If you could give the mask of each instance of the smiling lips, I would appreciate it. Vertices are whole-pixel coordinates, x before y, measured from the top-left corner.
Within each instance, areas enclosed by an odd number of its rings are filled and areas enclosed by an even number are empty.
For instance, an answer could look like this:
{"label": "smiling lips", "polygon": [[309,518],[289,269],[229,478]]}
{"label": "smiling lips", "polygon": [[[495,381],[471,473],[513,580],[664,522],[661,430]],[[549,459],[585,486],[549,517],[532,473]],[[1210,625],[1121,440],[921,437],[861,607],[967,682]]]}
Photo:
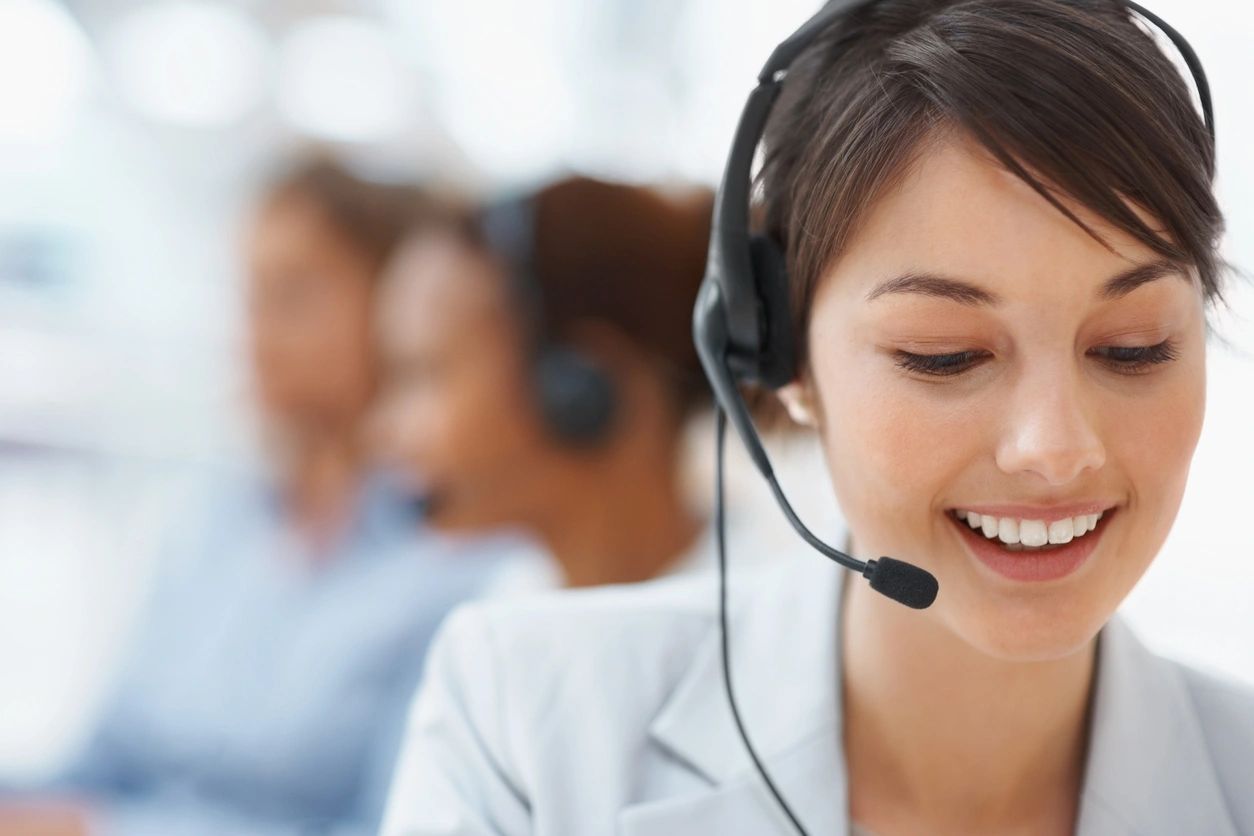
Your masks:
{"label": "smiling lips", "polygon": [[1094,530],[1105,511],[1062,517],[1048,522],[1040,519],[990,515],[959,509],[954,512],[957,519],[965,521],[970,528],[981,532],[988,540],[997,540],[1008,546],[1016,545],[1026,549],[1039,548],[1051,545],[1064,545]]}
{"label": "smiling lips", "polygon": [[983,506],[981,510],[956,508],[946,512],[969,554],[997,574],[1015,582],[1037,582],[1061,579],[1077,571],[1095,551],[1117,510],[1116,503],[1085,503],[1044,509],[1030,506]]}

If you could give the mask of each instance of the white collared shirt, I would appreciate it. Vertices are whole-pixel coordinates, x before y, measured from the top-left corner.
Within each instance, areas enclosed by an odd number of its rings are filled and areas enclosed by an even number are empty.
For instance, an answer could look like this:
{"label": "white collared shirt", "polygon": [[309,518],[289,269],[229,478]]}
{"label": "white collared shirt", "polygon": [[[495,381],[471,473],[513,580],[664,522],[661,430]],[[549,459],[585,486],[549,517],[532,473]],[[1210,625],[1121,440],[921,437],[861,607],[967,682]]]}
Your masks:
{"label": "white collared shirt", "polygon": [[[749,761],[734,727],[722,687],[714,580],[708,577],[465,607],[448,621],[433,653],[426,683],[415,706],[384,823],[383,836],[468,836],[475,834],[670,836],[792,833]],[[1233,836],[1254,833],[1254,693],[1150,653],[1117,615],[1100,633],[1090,744],[1077,825],[1078,836]],[[845,571],[817,558],[732,575],[732,664],[742,715],[771,775],[811,834],[847,836],[849,827],[840,707],[839,610]]]}

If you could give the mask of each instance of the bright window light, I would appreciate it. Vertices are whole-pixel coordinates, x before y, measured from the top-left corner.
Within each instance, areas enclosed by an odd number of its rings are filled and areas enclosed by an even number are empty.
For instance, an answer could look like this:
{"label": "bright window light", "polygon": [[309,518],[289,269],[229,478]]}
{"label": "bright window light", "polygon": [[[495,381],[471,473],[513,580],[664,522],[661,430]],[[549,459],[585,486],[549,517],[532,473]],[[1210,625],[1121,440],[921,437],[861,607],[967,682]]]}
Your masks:
{"label": "bright window light", "polygon": [[105,47],[110,69],[122,94],[140,112],[154,120],[195,127],[225,126],[234,123],[263,101],[267,88],[270,52],[265,33],[253,20],[227,5],[199,0],[179,0],[168,3],[148,5],[128,14],[106,34]]}
{"label": "bright window light", "polygon": [[50,141],[64,134],[86,97],[92,62],[90,48],[82,31],[60,5],[46,0],[1,0],[0,5],[0,142],[35,143]]}
{"label": "bright window light", "polygon": [[389,34],[376,21],[344,15],[310,17],[294,25],[280,43],[276,93],[278,111],[296,130],[321,139],[350,142],[380,140],[394,137],[407,125],[406,115],[412,107],[413,73],[402,61]]}

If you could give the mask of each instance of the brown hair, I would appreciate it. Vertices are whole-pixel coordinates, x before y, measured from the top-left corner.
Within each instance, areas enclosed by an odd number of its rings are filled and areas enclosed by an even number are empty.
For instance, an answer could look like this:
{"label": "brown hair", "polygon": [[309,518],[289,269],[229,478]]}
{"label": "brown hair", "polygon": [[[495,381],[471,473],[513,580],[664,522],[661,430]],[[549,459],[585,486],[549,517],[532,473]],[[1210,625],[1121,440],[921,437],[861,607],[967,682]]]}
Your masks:
{"label": "brown hair", "polygon": [[[1215,166],[1214,147],[1180,74],[1119,0],[879,0],[838,21],[794,62],[767,127],[761,184],[766,228],[785,248],[800,360],[804,363],[810,306],[821,274],[841,252],[874,200],[899,180],[930,139],[951,128],[966,131],[1006,167],[1097,240],[1105,242],[1061,203],[1052,190],[1057,188],[1164,257],[1197,269],[1207,302],[1222,299],[1218,245],[1224,222],[1211,188]],[[1163,228],[1161,233],[1141,221],[1124,202],[1125,198],[1147,211]]]}
{"label": "brown hair", "polygon": [[683,195],[669,195],[653,189],[574,176],[545,187],[532,198],[534,217],[533,272],[541,292],[547,337],[562,339],[580,322],[595,321],[611,325],[660,365],[661,370],[673,381],[677,401],[685,411],[703,402],[709,392],[691,337],[691,315],[704,270],[714,195],[706,189],[694,189]]}
{"label": "brown hair", "polygon": [[[706,402],[710,392],[692,341],[692,312],[704,272],[714,194],[701,186],[670,194],[657,189],[576,176],[560,180],[522,198],[530,205],[531,231],[528,293],[538,292],[540,299],[519,301],[523,304],[535,304],[541,312],[543,340],[570,340],[580,325],[592,323],[609,325],[651,361],[670,385],[679,414],[685,415]],[[490,246],[478,218],[467,214],[461,218],[450,216],[435,225],[482,250]],[[514,254],[494,253],[508,261]]]}
{"label": "brown hair", "polygon": [[456,211],[454,204],[416,185],[373,181],[357,176],[341,163],[329,157],[313,157],[299,162],[272,178],[264,192],[264,201],[270,203],[293,199],[310,201],[319,208],[348,244],[364,255],[372,266],[372,275],[377,276],[406,235],[426,222],[445,217]]}

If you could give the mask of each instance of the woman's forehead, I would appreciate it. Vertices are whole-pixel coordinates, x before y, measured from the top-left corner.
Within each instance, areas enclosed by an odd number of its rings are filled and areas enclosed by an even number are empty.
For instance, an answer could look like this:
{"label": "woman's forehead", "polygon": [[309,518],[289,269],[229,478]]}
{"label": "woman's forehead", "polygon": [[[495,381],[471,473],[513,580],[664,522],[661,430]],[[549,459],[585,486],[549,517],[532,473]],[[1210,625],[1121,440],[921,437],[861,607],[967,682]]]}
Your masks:
{"label": "woman's forehead", "polygon": [[396,335],[423,332],[429,335],[451,335],[486,324],[497,327],[506,309],[502,279],[495,264],[476,250],[449,235],[440,234],[423,236],[406,243],[388,272],[380,302],[380,323],[384,331]]}
{"label": "woman's forehead", "polygon": [[[846,246],[824,275],[821,290],[867,299],[880,282],[909,273],[940,274],[966,278],[990,288],[1001,288],[1012,296],[1017,285],[1039,290],[1052,288],[1056,292],[1074,292],[1098,285],[1121,271],[1158,260],[1158,253],[1057,189],[1053,195],[1102,239],[1098,240],[1005,167],[974,140],[957,135],[932,144],[921,152],[901,179],[872,205]],[[1129,203],[1129,208],[1154,225],[1144,211]]]}

